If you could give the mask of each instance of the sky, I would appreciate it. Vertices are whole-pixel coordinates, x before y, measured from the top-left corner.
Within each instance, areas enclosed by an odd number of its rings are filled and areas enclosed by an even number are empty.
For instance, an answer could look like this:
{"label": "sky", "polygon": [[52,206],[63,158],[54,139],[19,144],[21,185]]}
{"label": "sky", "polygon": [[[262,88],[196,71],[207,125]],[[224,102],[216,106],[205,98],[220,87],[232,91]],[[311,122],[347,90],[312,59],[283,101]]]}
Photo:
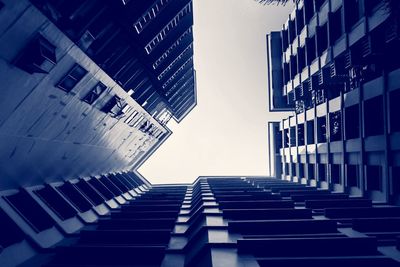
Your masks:
{"label": "sky", "polygon": [[197,89],[198,105],[179,125],[172,120],[167,126],[174,132],[157,151],[139,168],[139,172],[153,184],[168,183],[192,183],[198,176],[215,175],[233,175],[237,176],[268,175],[268,121],[280,120],[284,114],[268,112],[266,44],[266,33],[275,30],[280,30],[293,7],[289,5],[285,6],[262,6],[253,0],[194,0],[194,59],[197,76]]}

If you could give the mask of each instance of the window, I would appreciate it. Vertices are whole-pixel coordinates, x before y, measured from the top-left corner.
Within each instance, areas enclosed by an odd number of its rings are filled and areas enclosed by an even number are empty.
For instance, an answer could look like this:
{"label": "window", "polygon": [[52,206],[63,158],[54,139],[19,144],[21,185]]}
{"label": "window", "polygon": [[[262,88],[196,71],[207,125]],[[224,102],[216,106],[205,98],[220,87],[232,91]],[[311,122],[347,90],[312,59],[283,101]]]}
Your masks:
{"label": "window", "polygon": [[286,29],[287,30],[283,30],[281,34],[282,36],[282,43],[283,51],[286,51],[289,45],[288,34],[288,30]]}
{"label": "window", "polygon": [[376,166],[368,165],[366,166],[367,186],[367,190],[370,191],[381,191],[382,189],[382,167],[380,166]]}
{"label": "window", "polygon": [[162,73],[157,77],[159,81],[160,80],[174,67],[174,66],[185,54],[185,53],[191,49],[192,49],[192,44],[191,44],[186,48],[185,48],[183,52],[182,52],[176,57],[172,63],[170,63],[168,67],[164,69]]}
{"label": "window", "polygon": [[313,16],[314,12],[313,2],[315,1],[311,0],[304,0],[305,19],[305,23],[308,24],[310,20]]}
{"label": "window", "polygon": [[77,211],[61,196],[55,191],[55,189],[48,185],[45,185],[45,187],[39,190],[34,191],[34,192],[43,202],[47,204],[47,206],[51,208],[53,211],[55,213],[63,220],[73,217],[77,214]]}
{"label": "window", "polygon": [[104,184],[99,181],[100,180],[96,178],[92,178],[89,180],[89,184],[94,188],[101,194],[104,199],[109,200],[113,198],[114,196],[114,195]]}
{"label": "window", "polygon": [[93,104],[99,97],[104,91],[107,87],[102,83],[100,82],[96,84],[91,90],[82,100],[88,103],[89,104]]}
{"label": "window", "polygon": [[307,164],[299,163],[299,176],[298,174],[299,178],[304,178],[304,166]]}
{"label": "window", "polygon": [[317,44],[318,54],[319,56],[323,54],[323,53],[328,47],[328,32],[327,23],[324,24],[324,25],[317,27]]}
{"label": "window", "polygon": [[56,60],[55,46],[42,36],[38,35],[25,47],[23,51],[20,55],[15,61],[15,65],[25,71],[31,74],[34,73],[49,73],[50,71],[55,65],[57,61]]}
{"label": "window", "polygon": [[304,131],[304,124],[298,124],[297,129],[297,136],[298,144],[299,146],[303,146],[305,144]]}
{"label": "window", "polygon": [[[158,0],[135,22],[133,26],[138,34],[140,34],[144,29],[153,19],[157,17],[157,16],[167,5],[170,1],[171,0]],[[125,4],[126,0],[123,0],[124,4]]]}
{"label": "window", "polygon": [[307,39],[306,43],[307,49],[307,64],[310,65],[316,57],[316,51],[315,36],[312,37]]}
{"label": "window", "polygon": [[330,40],[331,44],[334,44],[339,38],[342,34],[343,33],[342,24],[342,7],[339,8],[339,9],[334,12],[330,14],[330,18],[329,22],[330,26],[329,28],[330,36]]}
{"label": "window", "polygon": [[400,89],[398,89],[390,93],[390,128],[391,132],[400,132],[400,120],[397,115],[398,114],[400,113],[400,109],[398,105],[399,105],[400,101]]}
{"label": "window", "polygon": [[341,165],[339,164],[332,164],[331,167],[331,183],[334,184],[341,184]]}
{"label": "window", "polygon": [[293,147],[297,146],[296,145],[296,127],[292,126],[294,127],[290,127],[290,145]]}
{"label": "window", "polygon": [[72,184],[68,182],[67,182],[62,185],[57,187],[56,189],[66,198],[81,212],[85,212],[91,209],[92,205]]}
{"label": "window", "polygon": [[156,69],[171,53],[174,49],[178,47],[188,34],[192,33],[192,28],[190,28],[184,32],[166,51],[153,63],[153,69]]}
{"label": "window", "polygon": [[45,230],[54,226],[55,222],[48,214],[32,197],[29,193],[23,189],[16,194],[9,196],[4,196],[5,199],[36,232],[40,232]]}
{"label": "window", "polygon": [[346,139],[352,139],[359,138],[360,123],[359,122],[359,106],[358,104],[345,108],[345,129]]}
{"label": "window", "polygon": [[115,95],[103,106],[104,107],[100,110],[106,113],[110,113],[113,117],[120,117],[124,115],[128,110],[130,107],[126,104],[124,102],[121,98],[116,95]]}
{"label": "window", "polygon": [[341,111],[335,111],[337,112],[329,113],[330,127],[330,141],[338,141],[342,140],[342,126],[341,115]]}
{"label": "window", "polygon": [[66,92],[70,92],[76,85],[76,84],[80,82],[83,77],[87,74],[87,70],[78,64],[75,64],[64,77],[60,80],[56,86]]}
{"label": "window", "polygon": [[305,51],[305,47],[300,47],[298,50],[298,56],[297,54],[298,63],[298,67],[299,71],[302,71],[306,65],[306,58]]}
{"label": "window", "polygon": [[318,175],[319,181],[326,181],[326,164],[318,164]]}
{"label": "window", "polygon": [[77,183],[73,184],[92,204],[97,206],[98,205],[102,204],[104,201],[104,200],[101,195],[90,186],[86,181],[82,180],[81,180]]}
{"label": "window", "polygon": [[185,6],[165,27],[145,46],[145,51],[146,49],[147,54],[150,54],[155,47],[162,41],[166,38],[166,37],[171,31],[172,30],[178,26],[181,19],[191,12],[191,2]]}
{"label": "window", "polygon": [[291,163],[291,175],[293,176],[297,176],[297,174],[296,163]]}
{"label": "window", "polygon": [[4,248],[5,248],[15,243],[21,242],[25,237],[24,233],[23,233],[14,221],[1,209],[0,210],[0,220],[1,224],[0,231],[0,246]]}
{"label": "window", "polygon": [[308,171],[308,179],[313,180],[315,180],[315,164],[310,163],[307,165]]}
{"label": "window", "polygon": [[360,186],[359,181],[359,166],[357,165],[346,165],[347,169],[347,176],[346,174],[347,180],[347,186],[350,187],[358,187]]}
{"label": "window", "polygon": [[296,11],[297,33],[299,35],[304,27],[304,8],[301,9]]}
{"label": "window", "polygon": [[327,140],[326,123],[326,117],[324,116],[322,117],[318,117],[317,120],[317,142],[320,143],[325,143]]}
{"label": "window", "polygon": [[307,121],[307,144],[314,144],[315,141],[314,136],[314,120],[310,120],[312,121]]}
{"label": "window", "polygon": [[365,136],[371,136],[382,135],[384,132],[384,120],[383,109],[383,98],[382,96],[378,96],[371,99],[366,100],[364,103],[364,124]]}

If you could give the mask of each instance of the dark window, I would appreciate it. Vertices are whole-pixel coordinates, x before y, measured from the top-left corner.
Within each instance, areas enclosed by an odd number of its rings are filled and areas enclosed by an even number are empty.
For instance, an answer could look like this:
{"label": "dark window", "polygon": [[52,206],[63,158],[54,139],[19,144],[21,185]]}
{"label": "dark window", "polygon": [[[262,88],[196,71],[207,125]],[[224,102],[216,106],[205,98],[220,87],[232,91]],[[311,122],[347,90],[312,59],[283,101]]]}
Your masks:
{"label": "dark window", "polygon": [[282,33],[282,43],[283,51],[287,51],[285,50],[287,49],[289,45],[288,38],[288,30],[283,30]]}
{"label": "dark window", "polygon": [[296,37],[295,20],[290,20],[288,25],[289,35],[289,43],[292,43]]}
{"label": "dark window", "polygon": [[112,182],[111,181],[108,177],[103,176],[99,179],[100,181],[100,182],[104,184],[110,191],[112,191],[115,196],[118,196],[122,194],[123,192]]}
{"label": "dark window", "polygon": [[0,220],[1,224],[0,231],[0,246],[4,248],[21,241],[24,239],[24,234],[15,223],[4,211],[0,209]]}
{"label": "dark window", "polygon": [[62,185],[57,187],[57,190],[66,198],[81,212],[85,212],[91,209],[92,205],[73,185],[68,182],[67,182]]}
{"label": "dark window", "polygon": [[383,98],[382,96],[378,96],[371,99],[366,100],[364,103],[364,124],[365,136],[369,136],[382,135],[384,131],[384,127],[383,104]]}
{"label": "dark window", "polygon": [[126,192],[130,190],[130,188],[122,182],[119,178],[119,177],[116,176],[112,174],[111,173],[108,177],[115,185],[117,187],[123,192]]}
{"label": "dark window", "polygon": [[317,142],[320,143],[324,143],[327,141],[326,134],[327,134],[326,127],[326,117],[324,116],[322,117],[318,117],[317,120]]}
{"label": "dark window", "polygon": [[347,169],[347,173],[346,178],[347,176],[347,186],[350,187],[359,187],[359,166],[357,165],[346,165]]}
{"label": "dark window", "polygon": [[92,104],[97,100],[107,87],[102,83],[100,82],[94,86],[91,90],[82,100],[90,104]]}
{"label": "dark window", "polygon": [[64,77],[60,80],[56,86],[61,89],[67,92],[70,92],[83,77],[87,74],[87,70],[78,64],[75,64]]}
{"label": "dark window", "polygon": [[282,147],[282,131],[278,131],[276,132],[275,141],[275,153],[279,153],[279,152]]}
{"label": "dark window", "polygon": [[77,212],[72,206],[49,185],[45,185],[45,187],[39,190],[34,191],[35,194],[49,207],[63,220],[65,220],[75,216]]}
{"label": "dark window", "polygon": [[314,13],[314,6],[313,8],[314,1],[312,0],[304,0],[305,19],[305,23],[308,24],[311,18],[313,17]]}
{"label": "dark window", "polygon": [[114,196],[114,194],[103,184],[99,181],[99,179],[93,177],[89,180],[89,184],[95,188],[106,200],[109,200],[113,198]]}
{"label": "dark window", "polygon": [[348,107],[345,108],[345,129],[346,139],[352,139],[359,138],[360,125],[359,116],[359,104]]}
{"label": "dark window", "polygon": [[284,146],[285,148],[289,147],[289,129],[284,129],[284,138],[283,143],[284,141]]}
{"label": "dark window", "polygon": [[125,110],[127,106],[123,100],[119,97],[115,95],[102,107],[101,111],[108,113],[113,117],[119,117],[125,114]]}
{"label": "dark window", "polygon": [[130,172],[130,173],[123,174],[127,177],[128,177],[134,181],[137,185],[138,186],[143,185],[144,183],[141,179],[134,174],[135,173]]}
{"label": "dark window", "polygon": [[296,145],[296,127],[292,126],[294,127],[290,127],[290,145],[293,147],[297,146]]}
{"label": "dark window", "polygon": [[310,163],[309,165],[308,163],[308,179],[313,180],[315,180],[315,165]]}
{"label": "dark window", "polygon": [[305,139],[304,124],[298,124],[297,128],[298,144],[300,146],[306,145],[305,144]]}
{"label": "dark window", "polygon": [[327,177],[326,170],[327,172],[326,168],[326,164],[318,164],[318,175],[319,181],[326,181],[326,175]]}
{"label": "dark window", "polygon": [[299,35],[304,27],[304,13],[303,8],[301,9],[296,11],[296,15],[297,31],[298,35]]}
{"label": "dark window", "polygon": [[314,144],[315,141],[314,136],[314,120],[310,120],[312,121],[307,121],[307,144]]}
{"label": "dark window", "polygon": [[382,189],[382,167],[380,166],[375,166],[367,165],[366,169],[367,183],[367,190],[370,191],[381,191]]}
{"label": "dark window", "polygon": [[316,12],[319,11],[320,7],[322,6],[325,1],[326,0],[315,0],[315,10]]}
{"label": "dark window", "polygon": [[345,22],[346,20],[346,26],[347,30],[349,30],[357,23],[360,18],[362,14],[362,2],[364,2],[365,1],[357,0],[346,0],[348,1],[344,1],[345,7],[344,7],[346,12],[345,13],[345,18],[346,16]]}
{"label": "dark window", "polygon": [[297,174],[296,163],[291,163],[291,175],[293,176],[297,176]]}
{"label": "dark window", "polygon": [[289,163],[285,163],[285,175],[289,175],[290,174]]}
{"label": "dark window", "polygon": [[80,180],[78,183],[72,184],[83,194],[84,194],[91,203],[96,206],[102,204],[104,201],[103,197],[95,190],[85,181],[84,180]]}
{"label": "dark window", "polygon": [[334,12],[330,14],[329,27],[330,36],[330,40],[331,44],[334,44],[339,38],[342,34],[343,33],[342,24],[342,7],[341,7]]}
{"label": "dark window", "polygon": [[306,44],[307,48],[307,64],[310,65],[316,57],[316,45],[315,36],[312,37],[307,39]]}
{"label": "dark window", "polygon": [[40,232],[49,228],[53,227],[55,223],[54,221],[46,212],[25,190],[21,189],[21,191],[13,195],[4,197],[6,200],[20,215],[36,232]]}
{"label": "dark window", "polygon": [[301,163],[299,163],[299,178],[304,178],[304,168],[305,164]]}
{"label": "dark window", "polygon": [[331,167],[331,182],[334,184],[341,184],[341,165],[339,164],[332,164]]}
{"label": "dark window", "polygon": [[57,61],[56,60],[55,46],[53,45],[46,39],[43,36],[39,35],[32,40],[24,49],[20,55],[16,60],[15,65],[25,71],[29,73],[48,73],[55,65]]}
{"label": "dark window", "polygon": [[342,140],[342,128],[341,115],[341,111],[336,111],[338,112],[329,113],[330,125],[330,141],[338,141]]}
{"label": "dark window", "polygon": [[400,109],[399,105],[400,101],[400,89],[398,89],[390,93],[390,128],[391,132],[399,132],[400,130],[400,120],[397,115],[398,114],[400,113]]}
{"label": "dark window", "polygon": [[327,23],[326,23],[322,26],[317,27],[317,43],[318,55],[322,55],[322,54],[328,47],[328,32]]}
{"label": "dark window", "polygon": [[299,72],[303,70],[303,69],[306,65],[305,51],[305,47],[300,47],[298,50],[298,56],[297,54],[298,62],[298,66]]}
{"label": "dark window", "polygon": [[295,79],[294,78],[297,74],[298,73],[297,64],[297,60],[295,56],[291,56],[290,59],[290,75],[291,79]]}

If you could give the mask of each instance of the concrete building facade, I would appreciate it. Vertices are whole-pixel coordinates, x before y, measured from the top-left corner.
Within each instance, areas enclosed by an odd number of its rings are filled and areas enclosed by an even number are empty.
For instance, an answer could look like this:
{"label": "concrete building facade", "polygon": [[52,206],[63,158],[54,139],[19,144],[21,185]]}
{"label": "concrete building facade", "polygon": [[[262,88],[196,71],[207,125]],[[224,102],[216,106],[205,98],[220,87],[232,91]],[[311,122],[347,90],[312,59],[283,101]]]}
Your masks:
{"label": "concrete building facade", "polygon": [[[280,80],[269,87],[270,93],[274,100],[272,110],[280,111],[282,107],[290,106],[294,114],[281,122],[279,130],[271,133],[277,144],[282,171],[276,174],[279,178],[330,189],[340,192],[347,192],[355,196],[364,196],[383,203],[399,203],[400,190],[399,161],[399,121],[395,115],[399,113],[398,104],[400,91],[399,36],[399,21],[395,1],[391,6],[387,6],[385,1],[351,0],[347,1],[335,0],[325,1],[299,1],[280,32],[270,33],[269,39],[281,39],[273,45],[269,45],[271,61],[275,60],[274,65],[269,64],[271,78]],[[280,72],[276,66],[280,60]]]}
{"label": "concrete building facade", "polygon": [[75,177],[98,175],[113,172],[134,170],[158,148],[172,133],[165,125],[172,118],[180,122],[196,104],[195,72],[193,66],[193,14],[191,1],[113,1],[92,0],[56,1],[11,1],[3,0],[0,9],[0,76],[2,97],[0,101],[0,176],[0,190],[68,179]]}

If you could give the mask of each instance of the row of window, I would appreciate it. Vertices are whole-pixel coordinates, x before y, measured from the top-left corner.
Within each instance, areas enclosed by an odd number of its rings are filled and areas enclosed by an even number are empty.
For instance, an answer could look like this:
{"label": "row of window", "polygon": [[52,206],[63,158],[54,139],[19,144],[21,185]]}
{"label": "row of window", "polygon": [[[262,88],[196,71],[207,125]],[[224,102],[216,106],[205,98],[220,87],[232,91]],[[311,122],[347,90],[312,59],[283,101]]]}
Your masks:
{"label": "row of window", "polygon": [[176,28],[181,19],[191,12],[191,2],[185,6],[165,27],[145,46],[145,51],[146,49],[147,54],[150,54],[155,47],[162,41],[163,41],[168,34],[169,33],[175,28]]}
{"label": "row of window", "polygon": [[193,63],[193,57],[191,57],[187,59],[177,71],[162,85],[162,88],[165,89],[179,74],[182,71],[191,63]]}
{"label": "row of window", "polygon": [[133,26],[138,34],[140,34],[144,29],[152,20],[156,18],[159,13],[164,9],[171,0],[158,0],[135,22]]}
{"label": "row of window", "polygon": [[[302,163],[285,163],[283,167],[285,171],[285,175],[297,176],[299,178],[306,178],[305,170],[307,170],[307,178],[310,180],[316,180],[322,182],[328,182],[332,184],[340,184],[349,187],[354,187],[361,188],[360,173],[360,165],[345,164],[345,175],[346,179],[343,179],[341,169],[343,165],[337,164],[317,164],[317,169],[315,169],[315,164],[309,163],[306,164]],[[365,189],[368,191],[382,191],[383,185],[383,179],[382,166],[378,165],[365,165]],[[392,191],[395,195],[400,193],[400,167],[391,167],[392,171]]]}
{"label": "row of window", "polygon": [[191,44],[183,50],[174,60],[174,61],[169,64],[167,68],[164,69],[162,73],[158,76],[158,80],[161,80],[174,66],[185,54],[187,52],[192,49],[192,44]]}
{"label": "row of window", "polygon": [[179,91],[183,86],[180,86],[181,82],[186,81],[191,78],[193,78],[194,80],[193,73],[193,68],[190,68],[175,84],[165,92],[165,96],[167,97],[175,92]]}
{"label": "row of window", "polygon": [[[323,143],[327,142],[328,138],[331,142],[343,140],[343,135],[346,140],[360,138],[360,119],[359,103],[343,109],[345,117],[343,120],[344,126],[344,130],[342,124],[342,111],[332,112],[326,116],[318,117],[314,120],[308,121],[304,124],[297,124],[297,130],[295,126],[283,130],[283,143],[284,147],[296,146],[296,141],[298,146],[302,146],[306,144]],[[363,113],[364,136],[374,136],[384,134],[384,116],[383,95],[363,101]],[[390,92],[389,99],[389,104],[390,118],[388,119],[390,132],[400,132],[400,120],[394,115],[399,112],[398,104],[400,101],[400,89]],[[329,135],[327,131],[327,124],[329,121]],[[314,136],[315,122],[316,124],[316,131]],[[307,131],[305,133],[305,127]]]}
{"label": "row of window", "polygon": [[185,31],[167,50],[153,63],[153,69],[157,69],[160,64],[169,56],[174,49],[178,47],[188,34],[192,33],[192,29],[191,27]]}

